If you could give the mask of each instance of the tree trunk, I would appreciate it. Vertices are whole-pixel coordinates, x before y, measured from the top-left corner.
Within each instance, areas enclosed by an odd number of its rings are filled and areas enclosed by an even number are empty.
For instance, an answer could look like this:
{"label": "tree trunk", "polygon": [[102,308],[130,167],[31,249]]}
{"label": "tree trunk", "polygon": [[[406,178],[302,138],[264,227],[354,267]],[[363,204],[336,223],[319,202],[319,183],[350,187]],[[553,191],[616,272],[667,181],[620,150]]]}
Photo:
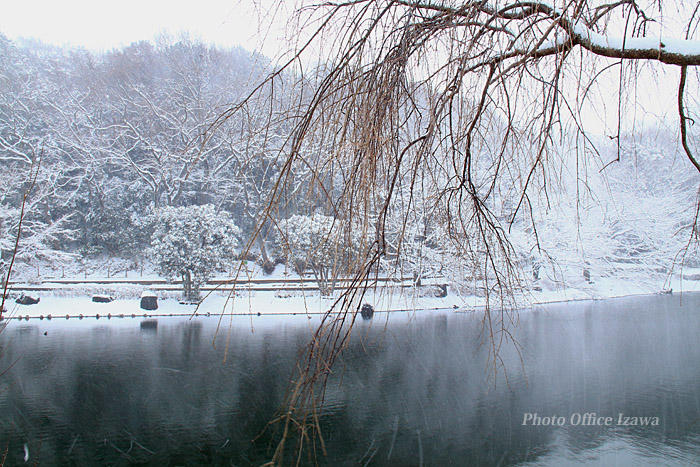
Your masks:
{"label": "tree trunk", "polygon": [[185,271],[182,276],[183,282],[183,296],[185,300],[191,300],[193,295],[191,274],[190,271]]}
{"label": "tree trunk", "polygon": [[320,296],[328,296],[329,294],[328,280],[327,280],[325,268],[322,266],[318,267],[314,265],[311,265],[311,269],[313,273],[320,291]]}
{"label": "tree trunk", "polygon": [[257,238],[260,250],[261,258],[263,266],[270,262],[266,249],[265,243],[262,237],[262,235],[258,235]]}

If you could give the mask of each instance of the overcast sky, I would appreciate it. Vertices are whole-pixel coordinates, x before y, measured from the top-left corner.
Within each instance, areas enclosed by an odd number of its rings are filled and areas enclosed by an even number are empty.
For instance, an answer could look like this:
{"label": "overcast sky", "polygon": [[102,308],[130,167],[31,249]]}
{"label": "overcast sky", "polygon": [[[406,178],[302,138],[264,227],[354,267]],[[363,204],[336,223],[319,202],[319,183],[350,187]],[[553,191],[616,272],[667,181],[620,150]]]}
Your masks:
{"label": "overcast sky", "polygon": [[[281,28],[268,25],[287,25],[285,5],[293,4],[293,0],[129,0],[104,2],[92,0],[6,0],[0,13],[0,32],[13,40],[21,37],[36,38],[48,44],[81,46],[93,51],[102,51],[121,47],[140,40],[152,40],[161,33],[166,32],[174,35],[180,32],[189,32],[192,38],[226,47],[240,45],[251,51],[256,50],[271,58],[279,58],[279,53],[289,48],[289,44],[284,42]],[[637,97],[644,102],[643,107],[654,114],[651,120],[658,121],[659,116],[667,113],[674,106],[673,93],[659,93],[658,83],[654,83],[648,90]],[[598,108],[597,112],[608,115],[607,120],[617,123],[617,99],[612,99],[610,109]],[[259,26],[261,19],[268,24],[261,33]],[[595,115],[593,119],[602,122],[603,115]]]}
{"label": "overcast sky", "polygon": [[[0,31],[9,38],[32,37],[51,44],[81,46],[94,51],[107,50],[120,47],[141,40],[151,40],[161,32],[177,33],[187,31],[204,42],[227,46],[241,45],[250,50],[260,50],[263,36],[258,30],[259,11],[252,7],[252,0],[125,0],[105,2],[90,0],[8,0],[4,3],[0,17]],[[263,52],[273,56],[276,48],[273,40],[269,40]]]}

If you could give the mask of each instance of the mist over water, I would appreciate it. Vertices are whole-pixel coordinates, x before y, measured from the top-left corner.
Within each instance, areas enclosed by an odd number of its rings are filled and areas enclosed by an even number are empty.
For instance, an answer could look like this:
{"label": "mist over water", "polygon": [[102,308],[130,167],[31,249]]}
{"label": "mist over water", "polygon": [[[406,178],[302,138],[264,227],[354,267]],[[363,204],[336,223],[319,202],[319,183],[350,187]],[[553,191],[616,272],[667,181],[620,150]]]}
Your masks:
{"label": "mist over water", "polygon": [[[334,369],[320,421],[328,456],[317,450],[315,459],[321,465],[558,465],[588,463],[592,465],[685,465],[700,462],[700,312],[700,296],[677,295],[555,305],[519,312],[519,325],[511,330],[518,344],[503,343],[495,373],[480,312],[443,314],[377,315],[371,323],[360,322],[349,346]],[[223,362],[227,325],[215,339],[216,319],[161,319],[156,326],[140,326],[138,320],[116,324],[105,322],[12,322],[0,336],[4,374],[0,378],[0,450],[7,448],[7,465],[23,465],[27,452],[30,465],[259,465],[271,458],[279,434],[269,424],[281,406],[297,357],[311,335],[306,317],[281,322],[234,320],[227,359]],[[658,425],[646,426],[618,424],[620,418],[658,418]],[[565,423],[523,423],[526,414]],[[612,424],[579,423],[583,420],[612,418]]]}

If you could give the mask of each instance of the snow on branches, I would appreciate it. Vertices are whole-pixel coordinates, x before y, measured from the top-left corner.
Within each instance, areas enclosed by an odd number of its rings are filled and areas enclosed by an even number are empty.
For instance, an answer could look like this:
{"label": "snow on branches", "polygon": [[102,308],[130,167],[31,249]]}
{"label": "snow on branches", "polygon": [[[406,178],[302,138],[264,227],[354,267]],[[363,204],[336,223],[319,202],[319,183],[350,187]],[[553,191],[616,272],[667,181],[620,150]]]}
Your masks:
{"label": "snow on branches", "polygon": [[357,262],[367,245],[362,236],[357,230],[344,231],[341,224],[333,217],[316,213],[310,216],[302,215],[294,215],[280,222],[279,240],[288,259],[301,275],[307,269],[311,270],[315,277],[323,295],[332,295],[338,278],[342,276],[351,274],[353,266]]}
{"label": "snow on branches", "polygon": [[170,207],[159,209],[155,215],[155,229],[152,239],[150,253],[159,271],[169,279],[180,278],[183,282],[184,298],[188,300],[198,300],[200,287],[218,269],[222,268],[235,257],[240,231],[234,222],[224,213],[217,213],[212,205],[180,207]]}

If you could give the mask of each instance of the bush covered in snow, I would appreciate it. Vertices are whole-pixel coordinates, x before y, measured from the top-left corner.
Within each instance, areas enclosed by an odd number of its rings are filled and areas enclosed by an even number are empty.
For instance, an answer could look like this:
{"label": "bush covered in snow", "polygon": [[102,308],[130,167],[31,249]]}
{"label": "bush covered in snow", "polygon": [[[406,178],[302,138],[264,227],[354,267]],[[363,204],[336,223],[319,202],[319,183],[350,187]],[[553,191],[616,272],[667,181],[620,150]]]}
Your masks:
{"label": "bush covered in snow", "polygon": [[362,234],[357,231],[347,232],[341,230],[340,225],[333,217],[320,214],[308,215],[293,215],[281,223],[278,238],[287,258],[301,275],[307,269],[311,270],[323,295],[329,295],[333,293],[338,278],[352,274],[353,268],[361,254],[368,246]]}
{"label": "bush covered in snow", "polygon": [[202,283],[208,280],[215,271],[223,267],[234,258],[238,244],[239,229],[227,215],[217,212],[212,205],[175,208],[171,207],[159,209],[155,216],[155,228],[152,238],[150,253],[160,273],[169,279],[179,278],[183,280],[184,296],[186,300],[196,300],[199,296],[199,289]]}

